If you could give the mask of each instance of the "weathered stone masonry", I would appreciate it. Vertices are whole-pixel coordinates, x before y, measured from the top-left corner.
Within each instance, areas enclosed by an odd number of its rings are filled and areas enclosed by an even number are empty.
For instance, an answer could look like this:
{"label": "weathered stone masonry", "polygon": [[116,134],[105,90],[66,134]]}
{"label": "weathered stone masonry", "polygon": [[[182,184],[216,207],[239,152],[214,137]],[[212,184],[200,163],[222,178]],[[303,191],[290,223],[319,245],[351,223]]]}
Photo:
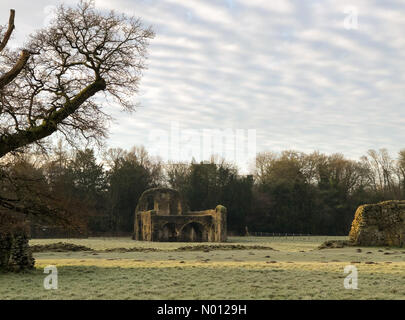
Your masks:
{"label": "weathered stone masonry", "polygon": [[387,201],[376,204],[369,204],[360,206],[356,211],[349,236],[351,241],[356,245],[373,246],[397,246],[401,247],[405,245],[405,201]]}
{"label": "weathered stone masonry", "polygon": [[226,208],[220,205],[211,210],[188,212],[177,190],[165,188],[156,188],[145,191],[140,198],[135,212],[134,239],[146,241],[183,242],[221,242],[226,241],[227,237],[226,220]]}

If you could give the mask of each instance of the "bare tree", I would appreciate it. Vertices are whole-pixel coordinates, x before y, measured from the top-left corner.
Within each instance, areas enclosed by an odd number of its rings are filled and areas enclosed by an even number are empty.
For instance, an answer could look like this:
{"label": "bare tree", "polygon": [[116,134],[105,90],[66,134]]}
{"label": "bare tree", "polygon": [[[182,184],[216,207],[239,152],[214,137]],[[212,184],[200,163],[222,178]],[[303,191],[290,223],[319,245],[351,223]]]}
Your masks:
{"label": "bare tree", "polygon": [[[14,21],[15,11],[11,11],[9,25],[3,36],[1,44],[0,76],[0,157],[34,143],[39,143],[45,138],[59,131],[71,142],[81,138],[97,140],[106,136],[106,122],[110,117],[101,110],[105,101],[116,103],[126,110],[132,111],[136,104],[132,99],[138,91],[139,82],[144,69],[148,44],[154,34],[151,28],[145,28],[139,19],[117,14],[113,11],[105,16],[95,9],[93,1],[81,1],[76,8],[59,7],[55,18],[47,28],[40,30],[31,36],[25,50],[21,54],[5,49],[14,29]],[[103,92],[104,97],[96,95]]]}
{"label": "bare tree", "polygon": [[252,170],[254,173],[255,180],[260,184],[260,183],[264,183],[267,177],[270,173],[272,167],[277,160],[278,159],[278,155],[276,153],[272,152],[264,152],[256,154],[256,158]]}
{"label": "bare tree", "polygon": [[384,196],[388,196],[390,197],[395,196],[396,198],[400,197],[399,193],[400,193],[397,169],[395,162],[391,157],[386,149],[380,149],[379,151],[373,150],[369,150],[366,156],[362,156],[362,161],[369,170],[369,180],[375,191],[380,191]]}
{"label": "bare tree", "polygon": [[154,38],[154,33],[150,27],[144,27],[140,19],[118,14],[113,11],[107,14],[103,14],[95,9],[94,1],[83,0],[74,8],[67,8],[62,5],[57,9],[56,16],[49,26],[34,33],[29,39],[23,51],[19,52],[6,48],[14,30],[15,11],[11,10],[8,26],[0,27],[0,156],[2,167],[0,167],[0,209],[12,212],[20,212],[27,215],[70,216],[60,200],[50,198],[49,190],[34,176],[20,175],[18,171],[10,171],[11,167],[8,162],[10,155],[34,144],[43,145],[45,139],[58,131],[71,143],[84,140],[101,141],[107,135],[106,124],[111,117],[102,110],[107,103],[117,105],[126,111],[132,111],[136,105],[134,100],[143,71],[146,67],[147,49],[150,39]]}

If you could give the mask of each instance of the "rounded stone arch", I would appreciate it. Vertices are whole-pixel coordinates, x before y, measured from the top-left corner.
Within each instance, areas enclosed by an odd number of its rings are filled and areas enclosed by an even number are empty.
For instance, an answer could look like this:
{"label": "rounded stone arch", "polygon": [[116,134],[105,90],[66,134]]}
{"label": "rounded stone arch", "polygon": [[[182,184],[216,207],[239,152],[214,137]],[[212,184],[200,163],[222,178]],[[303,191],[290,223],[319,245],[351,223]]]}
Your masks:
{"label": "rounded stone arch", "polygon": [[203,224],[193,221],[191,221],[183,225],[179,232],[179,241],[184,242],[198,242],[207,241],[208,239],[208,229],[207,231]]}
{"label": "rounded stone arch", "polygon": [[178,236],[177,227],[175,223],[169,223],[171,222],[164,224],[163,226],[159,232],[159,241],[164,242],[174,242],[178,241]]}

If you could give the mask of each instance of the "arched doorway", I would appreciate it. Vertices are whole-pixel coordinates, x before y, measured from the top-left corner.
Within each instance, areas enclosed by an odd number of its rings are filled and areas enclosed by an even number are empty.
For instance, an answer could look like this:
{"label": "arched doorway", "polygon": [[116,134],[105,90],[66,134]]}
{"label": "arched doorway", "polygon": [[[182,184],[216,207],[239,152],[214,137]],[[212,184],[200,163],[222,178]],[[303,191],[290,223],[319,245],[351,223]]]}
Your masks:
{"label": "arched doorway", "polygon": [[187,224],[181,229],[180,234],[180,241],[185,242],[199,242],[204,241],[205,236],[206,238],[206,233],[203,225],[199,223],[193,222]]}
{"label": "arched doorway", "polygon": [[175,242],[179,239],[177,239],[176,225],[173,223],[168,223],[164,225],[162,229],[162,235],[161,233],[160,241],[167,242]]}

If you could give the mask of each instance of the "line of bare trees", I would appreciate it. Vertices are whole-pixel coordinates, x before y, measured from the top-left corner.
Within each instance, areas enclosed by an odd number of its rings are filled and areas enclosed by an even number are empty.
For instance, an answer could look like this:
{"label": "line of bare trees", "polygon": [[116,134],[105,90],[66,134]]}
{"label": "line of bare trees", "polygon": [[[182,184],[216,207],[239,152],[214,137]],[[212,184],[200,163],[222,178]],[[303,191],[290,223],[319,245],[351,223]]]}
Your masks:
{"label": "line of bare trees", "polygon": [[396,158],[392,157],[385,148],[378,150],[369,150],[366,155],[362,156],[359,161],[346,159],[342,154],[335,154],[328,156],[316,152],[309,154],[293,151],[284,151],[279,154],[270,152],[266,152],[258,154],[256,162],[255,175],[256,181],[260,184],[270,177],[276,166],[281,166],[287,162],[291,165],[294,164],[307,183],[313,183],[320,184],[326,173],[330,181],[335,181],[336,183],[343,184],[348,193],[356,189],[363,188],[371,190],[381,198],[398,199],[402,199],[405,195],[405,150],[401,150]]}

